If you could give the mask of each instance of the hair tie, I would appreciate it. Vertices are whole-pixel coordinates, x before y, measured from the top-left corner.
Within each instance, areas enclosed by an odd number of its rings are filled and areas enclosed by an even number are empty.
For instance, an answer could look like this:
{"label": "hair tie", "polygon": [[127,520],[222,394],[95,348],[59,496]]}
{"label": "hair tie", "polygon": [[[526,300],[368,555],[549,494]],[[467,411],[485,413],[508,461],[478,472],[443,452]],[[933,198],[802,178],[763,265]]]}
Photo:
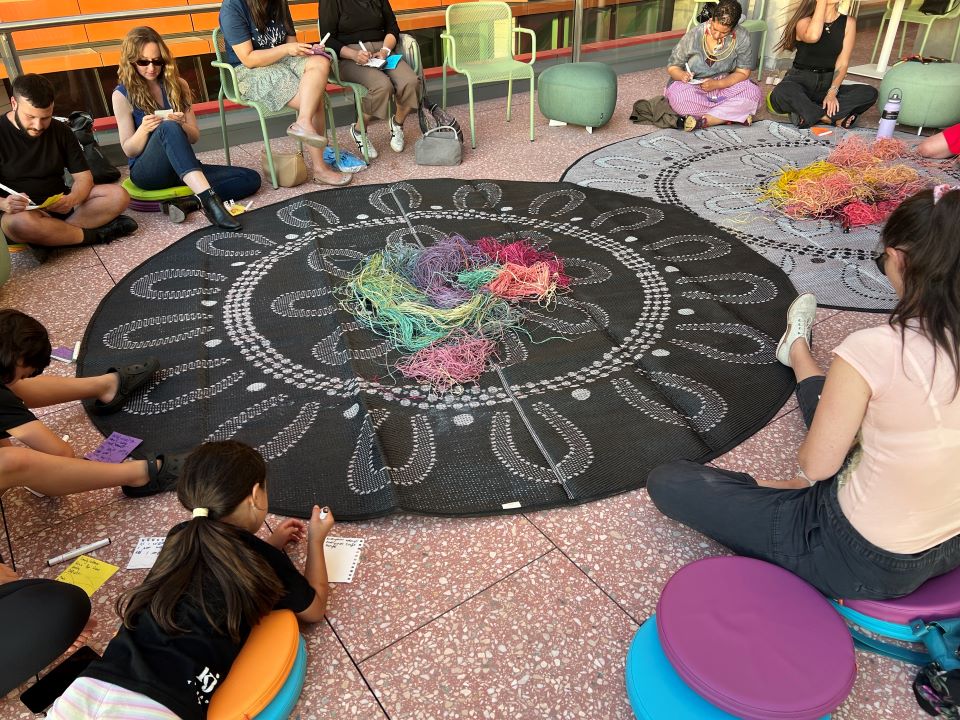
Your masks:
{"label": "hair tie", "polygon": [[956,191],[960,190],[960,185],[952,185],[944,183],[938,185],[933,188],[933,200],[935,204],[946,194],[952,191]]}
{"label": "hair tie", "polygon": [[192,514],[192,518],[203,517],[208,517],[209,511],[207,508],[198,507],[193,509]]}

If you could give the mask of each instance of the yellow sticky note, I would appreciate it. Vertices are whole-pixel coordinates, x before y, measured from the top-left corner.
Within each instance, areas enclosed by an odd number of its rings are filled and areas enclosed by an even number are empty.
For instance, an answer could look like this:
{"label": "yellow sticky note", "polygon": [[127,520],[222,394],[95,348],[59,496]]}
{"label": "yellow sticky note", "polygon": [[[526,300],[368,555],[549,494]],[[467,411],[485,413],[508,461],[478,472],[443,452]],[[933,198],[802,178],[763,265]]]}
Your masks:
{"label": "yellow sticky note", "polygon": [[90,596],[104,584],[119,568],[113,565],[89,556],[83,555],[75,559],[56,579],[60,581],[80,587]]}
{"label": "yellow sticky note", "polygon": [[53,204],[58,201],[63,197],[63,193],[59,193],[47,198],[42,204],[38,206],[40,210],[43,209]]}

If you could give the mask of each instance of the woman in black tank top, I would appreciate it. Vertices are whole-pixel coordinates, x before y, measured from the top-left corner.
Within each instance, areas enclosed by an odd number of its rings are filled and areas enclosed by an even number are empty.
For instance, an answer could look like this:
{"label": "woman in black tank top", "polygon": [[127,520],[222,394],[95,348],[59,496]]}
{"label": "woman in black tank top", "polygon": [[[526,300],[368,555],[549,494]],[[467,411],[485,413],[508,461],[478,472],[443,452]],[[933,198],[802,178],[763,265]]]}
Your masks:
{"label": "woman in black tank top", "polygon": [[782,37],[775,49],[796,50],[793,66],[770,94],[768,105],[773,112],[790,115],[791,121],[799,127],[806,128],[818,123],[825,123],[852,127],[858,116],[871,107],[877,99],[877,90],[871,86],[860,84],[842,85],[856,38],[856,20],[839,12],[839,0],[801,0],[786,26]]}

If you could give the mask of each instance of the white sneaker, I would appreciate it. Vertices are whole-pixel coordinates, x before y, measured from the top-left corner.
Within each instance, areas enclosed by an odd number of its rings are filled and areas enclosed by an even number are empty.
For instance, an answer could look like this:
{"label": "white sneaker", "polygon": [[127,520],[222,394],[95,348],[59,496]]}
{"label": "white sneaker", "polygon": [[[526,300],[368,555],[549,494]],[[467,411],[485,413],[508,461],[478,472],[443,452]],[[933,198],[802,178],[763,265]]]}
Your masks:
{"label": "white sneaker", "polygon": [[792,367],[790,360],[790,350],[794,342],[801,337],[805,339],[809,347],[811,346],[812,326],[815,320],[816,306],[816,296],[810,293],[806,293],[798,296],[790,305],[787,312],[787,327],[777,346],[776,357],[779,362],[788,367]]}
{"label": "white sneaker", "polygon": [[391,135],[390,146],[392,150],[399,153],[403,151],[405,147],[405,141],[402,125],[396,125],[391,115],[388,119],[389,128]]}
{"label": "white sneaker", "polygon": [[[352,124],[349,128],[350,133],[356,143],[361,156],[363,158],[363,138],[356,128],[355,124]],[[367,157],[371,160],[378,158],[378,153],[367,135]]]}

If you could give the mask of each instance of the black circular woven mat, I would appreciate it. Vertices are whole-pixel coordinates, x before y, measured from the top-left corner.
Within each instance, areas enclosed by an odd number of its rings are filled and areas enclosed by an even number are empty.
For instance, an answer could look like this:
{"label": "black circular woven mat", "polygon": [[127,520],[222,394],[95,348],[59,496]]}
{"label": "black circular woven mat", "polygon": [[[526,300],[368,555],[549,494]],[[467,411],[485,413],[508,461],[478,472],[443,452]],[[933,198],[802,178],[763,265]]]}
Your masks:
{"label": "black circular woven mat", "polygon": [[[192,233],[130,272],[102,302],[88,328],[79,369],[87,374],[155,353],[164,369],[120,414],[92,420],[104,434],[117,431],[145,439],[139,453],[188,448],[204,440],[236,438],[257,446],[269,461],[271,510],[305,517],[314,503],[330,504],[339,519],[361,519],[400,510],[449,515],[488,514],[580,503],[641,486],[652,466],[678,457],[706,461],[731,448],[764,425],[782,405],[793,386],[792,373],[775,361],[774,353],[794,291],[783,272],[725,232],[688,211],[623,194],[556,183],[446,180],[405,182],[307,194],[245,215],[242,234],[208,228]],[[456,231],[468,238],[526,239],[561,256],[574,283],[551,307],[525,303],[524,333],[507,335],[498,352],[502,361],[475,385],[439,395],[391,370],[398,356],[383,339],[361,328],[339,306],[335,292],[357,263],[389,242],[429,242]]]}

